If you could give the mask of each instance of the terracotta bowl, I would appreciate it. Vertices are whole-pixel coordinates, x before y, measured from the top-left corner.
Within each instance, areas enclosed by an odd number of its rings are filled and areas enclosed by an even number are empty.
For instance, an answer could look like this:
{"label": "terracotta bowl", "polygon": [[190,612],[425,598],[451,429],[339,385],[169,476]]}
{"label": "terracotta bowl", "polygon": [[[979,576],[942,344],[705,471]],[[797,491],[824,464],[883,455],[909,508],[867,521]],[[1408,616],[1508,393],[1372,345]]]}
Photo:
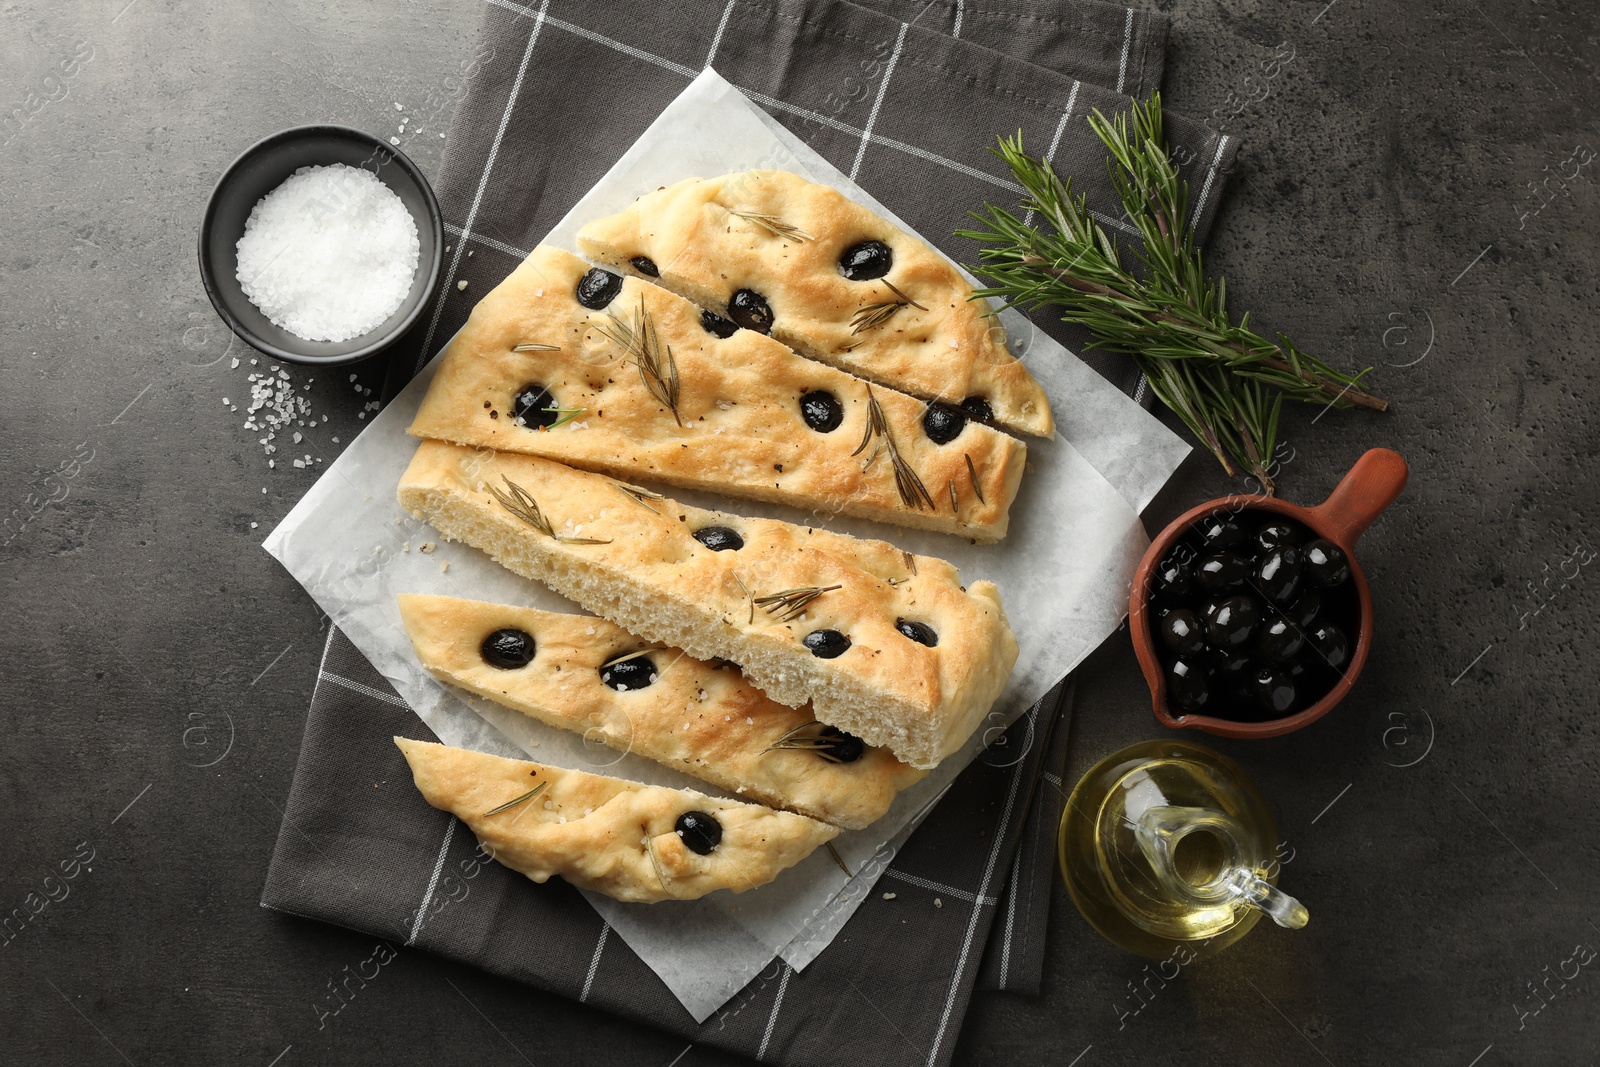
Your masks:
{"label": "terracotta bowl", "polygon": [[[1399,454],[1387,449],[1373,449],[1364,454],[1322,504],[1309,508],[1271,497],[1250,494],[1220,498],[1197,506],[1173,521],[1155,538],[1135,573],[1130,599],[1130,627],[1136,653],[1150,690],[1155,717],[1171,729],[1193,728],[1228,738],[1261,738],[1278,736],[1298,730],[1322,717],[1345,697],[1363,668],[1371,647],[1372,607],[1369,586],[1353,550],[1357,540],[1402,491],[1408,478],[1408,466]],[[1247,512],[1281,515],[1305,525],[1317,535],[1338,545],[1347,555],[1360,614],[1351,659],[1340,679],[1322,699],[1294,714],[1261,722],[1249,722],[1181,712],[1168,705],[1165,672],[1157,652],[1149,601],[1155,571],[1174,544],[1202,518]]]}

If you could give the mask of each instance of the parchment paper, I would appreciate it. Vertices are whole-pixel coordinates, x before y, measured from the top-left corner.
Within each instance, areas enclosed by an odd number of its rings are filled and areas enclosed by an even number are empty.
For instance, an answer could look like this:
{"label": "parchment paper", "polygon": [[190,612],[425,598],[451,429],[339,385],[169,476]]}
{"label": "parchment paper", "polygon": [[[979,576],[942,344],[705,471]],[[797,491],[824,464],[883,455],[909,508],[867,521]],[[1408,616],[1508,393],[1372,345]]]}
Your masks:
{"label": "parchment paper", "polygon": [[[841,835],[834,845],[855,877],[847,877],[823,849],[763,888],[738,895],[720,892],[699,901],[630,906],[588,893],[592,904],[701,1022],[778,957],[801,969],[825,948],[872,886],[896,849],[964,766],[1120,625],[1134,566],[1149,543],[1137,515],[1189,450],[1159,422],[1019,314],[1004,319],[1014,344],[1050,397],[1062,434],[1050,442],[1028,439],[1028,468],[1005,541],[981,548],[958,538],[841,519],[825,525],[952,561],[966,578],[996,581],[1021,649],[1007,689],[967,746],[898,799],[889,814],[869,828]],[[405,432],[434,373],[432,363],[361,433],[264,543],[444,743],[661,784],[718,791],[649,761],[585,741],[439,683],[416,663],[394,600],[402,592],[429,592],[558,610],[581,610],[538,584],[509,573],[475,550],[447,542],[399,508],[394,491],[418,443]],[[545,240],[575,251],[574,234],[586,220],[619,210],[641,192],[687,177],[765,166],[792,170],[894,216],[709,69],[692,83]],[[810,513],[657,487],[689,503],[818,524]]]}

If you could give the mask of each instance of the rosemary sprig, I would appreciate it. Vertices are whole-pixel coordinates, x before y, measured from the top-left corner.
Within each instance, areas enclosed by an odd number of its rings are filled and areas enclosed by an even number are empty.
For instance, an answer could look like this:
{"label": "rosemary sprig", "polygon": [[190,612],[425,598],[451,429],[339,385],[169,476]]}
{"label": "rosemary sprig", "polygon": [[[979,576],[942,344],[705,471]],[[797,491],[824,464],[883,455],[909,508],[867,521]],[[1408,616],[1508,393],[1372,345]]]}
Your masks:
{"label": "rosemary sprig", "polygon": [[525,352],[552,352],[561,351],[560,346],[540,343],[524,343],[513,346],[512,351],[520,353]]}
{"label": "rosemary sprig", "polygon": [[829,842],[825,845],[836,863],[847,876],[854,879],[854,874],[848,867],[832,842]]}
{"label": "rosemary sprig", "polygon": [[[859,455],[877,435],[884,439],[880,449],[886,450],[889,456],[897,489],[905,506],[936,511],[937,507],[922,480],[901,455],[891,433],[881,406],[868,385],[867,390],[869,404],[867,425],[861,442],[851,456]],[[878,454],[875,450],[863,468],[864,474]]]}
{"label": "rosemary sprig", "polygon": [[856,311],[852,319],[852,335],[882,326],[887,322],[901,309],[908,306],[914,306],[926,312],[927,308],[911,298],[886,278],[882,282],[895,294],[896,299],[871,303],[864,305]]}
{"label": "rosemary sprig", "polygon": [[1124,265],[1121,249],[1047,161],[1027,155],[1018,136],[1000,138],[996,151],[1024,190],[1022,209],[1039,214],[1046,226],[1035,227],[993,204],[973,215],[986,229],[958,231],[958,235],[984,243],[976,270],[995,283],[974,296],[1001,298],[1009,305],[1030,309],[1045,305],[1059,306],[1064,321],[1087,327],[1095,336],[1092,346],[1130,356],[1144,373],[1154,393],[1196,434],[1231,476],[1236,462],[1257,478],[1267,495],[1275,489],[1269,470],[1282,400],[1385,411],[1389,404],[1363,387],[1369,368],[1352,376],[1300,351],[1285,334],[1270,342],[1250,329],[1248,313],[1235,324],[1226,306],[1226,281],[1206,278],[1188,210],[1188,190],[1166,148],[1159,93],[1110,120],[1097,110],[1087,121],[1109,151],[1108,168],[1113,186],[1129,218],[1138,226],[1143,241],[1133,266]]}
{"label": "rosemary sprig", "polygon": [[785,222],[777,216],[748,209],[730,209],[730,214],[755,224],[780,238],[798,243],[814,239],[813,235]]}
{"label": "rosemary sprig", "polygon": [[823,734],[824,724],[814,720],[791,729],[764,750],[766,752],[777,750],[795,750],[812,752],[828,762],[844,763],[835,753],[842,739],[837,735],[830,737]]}
{"label": "rosemary sprig", "polygon": [[496,815],[533,799],[540,795],[548,787],[548,782],[540,782],[530,790],[522,795],[496,807],[484,813],[483,817]]}
{"label": "rosemary sprig", "polygon": [[641,380],[650,394],[670,410],[679,426],[683,425],[678,408],[680,392],[679,372],[670,346],[660,340],[652,317],[646,309],[642,294],[633,322],[625,322],[613,313],[608,313],[609,325],[596,323],[597,330],[632,357],[639,369]]}
{"label": "rosemary sprig", "polygon": [[619,482],[612,483],[623,493],[653,512],[659,515],[661,513],[648,501],[665,499],[662,495],[642,488]]}
{"label": "rosemary sprig", "polygon": [[485,488],[504,507],[518,518],[558,542],[571,544],[596,545],[613,543],[611,539],[599,539],[579,537],[557,533],[532,496],[525,489],[503,476],[509,494],[491,485]]}
{"label": "rosemary sprig", "polygon": [[767,614],[776,615],[779,622],[788,622],[802,614],[810,604],[824,593],[842,588],[838,583],[827,587],[808,586],[791,589],[777,593],[753,598],[752,605],[763,607]]}

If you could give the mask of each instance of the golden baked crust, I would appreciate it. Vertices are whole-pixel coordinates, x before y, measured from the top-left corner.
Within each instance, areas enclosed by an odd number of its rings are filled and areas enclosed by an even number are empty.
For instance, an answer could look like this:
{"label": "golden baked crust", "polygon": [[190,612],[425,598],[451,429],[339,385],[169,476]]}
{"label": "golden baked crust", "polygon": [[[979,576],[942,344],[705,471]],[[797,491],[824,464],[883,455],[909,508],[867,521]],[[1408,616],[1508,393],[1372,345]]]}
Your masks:
{"label": "golden baked crust", "polygon": [[[1003,330],[958,271],[931,247],[831,188],[784,171],[755,170],[706,179],[688,179],[642,196],[621,213],[591,222],[580,230],[577,243],[582,254],[626,273],[641,274],[630,261],[642,255],[660,271],[657,283],[724,316],[736,291],[749,288],[766,299],[772,311],[772,335],[803,354],[922,398],[957,404],[972,396],[986,400],[997,423],[1023,433],[1051,436],[1054,422],[1044,391],[1006,346]],[[883,324],[857,331],[858,316],[867,305],[901,299],[883,280],[851,281],[840,271],[840,256],[848,249],[869,239],[889,245],[893,261],[885,278],[920,307],[902,306]],[[805,237],[796,240],[774,230],[796,227]]]}
{"label": "golden baked crust", "polygon": [[[795,709],[769,700],[730,664],[719,668],[671,648],[658,648],[648,658],[655,677],[641,688],[619,691],[602,682],[603,665],[649,645],[604,619],[434,595],[406,594],[398,598],[401,615],[420,662],[435,676],[555,727],[578,732],[590,740],[646,757],[754,800],[848,828],[863,828],[885,814],[897,793],[924,776],[881,749],[865,747],[849,762],[833,761],[828,754],[856,755],[846,747],[807,750],[774,745],[824,741],[809,708]],[[503,669],[487,662],[481,650],[486,637],[503,628],[519,629],[533,638],[535,654],[525,666]]]}
{"label": "golden baked crust", "polygon": [[[810,701],[816,718],[892,752],[911,766],[928,769],[964,743],[1001,692],[1018,652],[994,585],[981,581],[964,590],[955,567],[940,559],[910,555],[888,544],[780,522],[690,508],[665,498],[637,499],[607,476],[581,472],[546,459],[424,441],[398,484],[400,504],[448,537],[470,543],[518,574],[534,578],[643,638],[685,650],[700,660],[731,659],[772,699],[795,707]],[[834,659],[815,656],[801,640],[823,630],[846,635],[851,645]],[[737,550],[711,551],[692,535],[711,524],[735,530],[744,542]],[[921,644],[897,627],[926,625],[937,645]],[[514,501],[514,485],[524,493],[523,520],[495,495]],[[828,590],[796,605],[805,589]],[[786,604],[761,600],[788,593]]]}
{"label": "golden baked crust", "polygon": [[[409,432],[417,436],[534,454],[627,479],[646,479],[995,541],[1003,537],[1026,459],[1025,445],[987,426],[969,421],[955,440],[937,445],[922,428],[925,403],[889,389],[872,389],[850,374],[800,357],[777,341],[745,329],[721,339],[701,325],[701,309],[664,289],[629,278],[604,311],[589,310],[576,300],[575,288],[590,266],[569,252],[543,245],[479,303],[445,355]],[[616,342],[617,322],[634,327],[641,307],[674,360],[679,386],[677,416],[651,392],[634,359]],[[530,383],[546,389],[567,419],[545,430],[513,418],[513,396]],[[903,497],[882,435],[860,447],[868,427],[869,395],[877,399],[896,451],[927,492]],[[799,401],[807,393],[832,395],[841,405],[842,422],[824,433],[803,420]],[[532,342],[560,350],[513,351]]]}
{"label": "golden baked crust", "polygon": [[[394,737],[413,772],[415,784],[429,804],[463,819],[498,862],[540,883],[557,874],[575,886],[628,902],[696,899],[720,888],[740,892],[766,884],[839,833],[837,828],[801,816],[756,805],[716,799],[691,791],[654,786],[431,743]],[[691,850],[674,827],[679,817],[690,810],[712,815],[721,826],[721,842],[706,856]],[[543,784],[536,797],[488,814]]]}

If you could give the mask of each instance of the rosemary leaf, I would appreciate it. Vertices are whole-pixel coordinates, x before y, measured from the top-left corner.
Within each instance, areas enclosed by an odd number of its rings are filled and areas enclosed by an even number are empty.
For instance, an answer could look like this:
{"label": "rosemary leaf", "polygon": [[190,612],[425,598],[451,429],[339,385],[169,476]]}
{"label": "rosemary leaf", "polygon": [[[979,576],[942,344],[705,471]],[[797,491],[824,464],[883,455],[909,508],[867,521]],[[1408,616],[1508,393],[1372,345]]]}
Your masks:
{"label": "rosemary leaf", "polygon": [[535,798],[541,794],[548,786],[548,782],[540,782],[534,788],[523,794],[484,813],[483,818],[501,813]]}
{"label": "rosemary leaf", "polygon": [[659,515],[659,511],[648,502],[651,500],[660,500],[665,498],[660,494],[625,483],[612,482],[620,491],[653,512]]}
{"label": "rosemary leaf", "polygon": [[964,454],[964,457],[973,490],[981,505],[986,503],[976,472],[974,462],[969,454]]}
{"label": "rosemary leaf", "polygon": [[520,353],[527,352],[554,352],[561,351],[560,346],[538,343],[524,343],[513,346],[512,351]]}

